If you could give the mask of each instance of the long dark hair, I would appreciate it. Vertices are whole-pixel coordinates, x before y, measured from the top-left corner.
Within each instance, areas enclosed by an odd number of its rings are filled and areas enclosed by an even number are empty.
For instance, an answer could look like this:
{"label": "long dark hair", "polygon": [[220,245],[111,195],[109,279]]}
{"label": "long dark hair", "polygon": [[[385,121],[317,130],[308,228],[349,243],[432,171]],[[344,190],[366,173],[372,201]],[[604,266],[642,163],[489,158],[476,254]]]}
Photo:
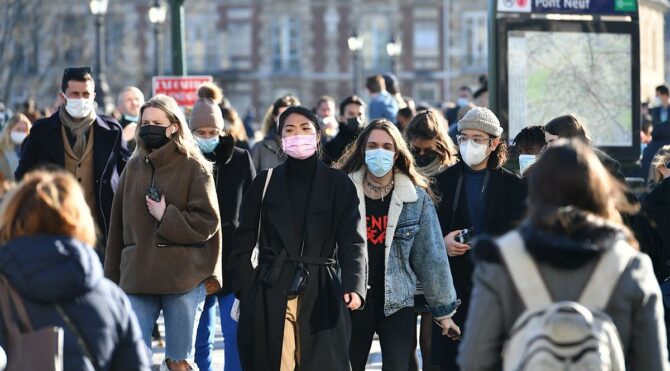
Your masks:
{"label": "long dark hair", "polygon": [[586,129],[579,119],[575,115],[569,114],[568,115],[558,116],[547,123],[544,128],[547,133],[558,136],[560,138],[577,138],[589,143],[592,141]]}
{"label": "long dark hair", "polygon": [[613,224],[627,231],[623,225],[620,211],[633,212],[634,208],[627,200],[625,196],[625,186],[613,177],[602,164],[589,145],[578,139],[567,140],[562,139],[548,146],[528,173],[527,221],[540,228],[549,229],[556,224],[558,211],[563,208],[570,207],[594,216]]}
{"label": "long dark hair", "polygon": [[507,163],[508,159],[508,148],[506,139],[503,137],[499,137],[499,143],[497,147],[489,156],[487,164],[487,168],[492,169],[498,169],[502,167]]}
{"label": "long dark hair", "polygon": [[412,154],[410,153],[409,149],[398,128],[392,123],[386,119],[377,119],[370,122],[363,130],[358,137],[354,144],[348,147],[345,153],[337,164],[336,167],[348,174],[353,173],[361,169],[365,164],[365,155],[367,143],[370,135],[373,130],[382,130],[389,134],[393,140],[396,153],[398,157],[395,161],[393,169],[409,177],[413,184],[425,190],[433,200],[437,199],[430,188],[428,180],[416,170]]}
{"label": "long dark hair", "polygon": [[411,143],[414,139],[435,140],[435,149],[441,164],[445,166],[452,166],[457,160],[457,150],[452,140],[445,131],[446,126],[446,122],[441,113],[431,109],[417,113],[411,120],[405,130],[407,141]]}

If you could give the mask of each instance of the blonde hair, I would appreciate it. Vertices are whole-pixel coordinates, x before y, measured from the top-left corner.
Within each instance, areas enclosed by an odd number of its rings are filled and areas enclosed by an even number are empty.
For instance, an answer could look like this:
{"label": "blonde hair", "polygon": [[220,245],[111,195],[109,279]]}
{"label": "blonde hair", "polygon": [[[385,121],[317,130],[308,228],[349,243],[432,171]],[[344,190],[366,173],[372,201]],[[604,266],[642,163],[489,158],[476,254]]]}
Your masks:
{"label": "blonde hair", "polygon": [[[140,123],[145,109],[150,107],[162,110],[166,115],[170,123],[178,125],[179,129],[175,134],[170,137],[170,140],[176,143],[178,150],[188,158],[192,158],[211,174],[212,170],[212,163],[205,159],[198,147],[189,128],[184,114],[175,100],[171,97],[162,94],[158,94],[144,103],[140,110]],[[142,124],[136,127],[135,137],[137,145],[135,150],[132,156],[139,156],[148,153],[149,149],[139,135]]]}
{"label": "blonde hair", "polygon": [[32,126],[30,121],[24,114],[20,113],[16,113],[9,121],[5,127],[0,134],[0,152],[2,152],[15,149],[16,145],[11,139],[11,133],[14,128],[20,123],[25,123],[29,132]]}
{"label": "blonde hair", "polygon": [[0,243],[3,244],[17,238],[41,234],[65,236],[71,237],[83,242],[90,246],[94,246],[96,242],[96,227],[90,209],[85,200],[83,192],[79,184],[72,175],[64,171],[48,171],[38,170],[27,174],[18,186],[4,196],[0,209]]}
{"label": "blonde hair", "polygon": [[648,188],[651,189],[657,184],[663,180],[663,175],[659,172],[659,167],[664,165],[670,162],[670,145],[665,145],[659,150],[653,158],[650,166],[648,180]]}
{"label": "blonde hair", "polygon": [[248,141],[248,137],[244,125],[237,112],[232,106],[224,106],[220,105],[221,112],[224,119],[229,126],[228,130],[230,134],[235,140],[237,142],[243,142]]}

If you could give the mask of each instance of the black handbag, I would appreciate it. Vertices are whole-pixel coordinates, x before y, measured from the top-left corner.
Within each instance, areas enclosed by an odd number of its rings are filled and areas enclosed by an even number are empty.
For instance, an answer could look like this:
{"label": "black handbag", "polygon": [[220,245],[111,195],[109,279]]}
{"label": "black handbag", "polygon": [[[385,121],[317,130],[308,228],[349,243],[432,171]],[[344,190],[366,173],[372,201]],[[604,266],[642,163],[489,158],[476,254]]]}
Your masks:
{"label": "black handbag", "polygon": [[289,291],[289,296],[295,296],[299,295],[303,291],[307,284],[309,280],[309,272],[305,264],[299,261],[296,265],[296,269],[291,284]]}
{"label": "black handbag", "polygon": [[303,230],[302,247],[301,245],[300,257],[299,259],[291,259],[296,262],[296,267],[289,291],[289,296],[293,297],[299,295],[306,287],[309,280],[309,272],[305,263],[299,260],[301,257],[302,259],[304,253],[305,241],[304,231]]}

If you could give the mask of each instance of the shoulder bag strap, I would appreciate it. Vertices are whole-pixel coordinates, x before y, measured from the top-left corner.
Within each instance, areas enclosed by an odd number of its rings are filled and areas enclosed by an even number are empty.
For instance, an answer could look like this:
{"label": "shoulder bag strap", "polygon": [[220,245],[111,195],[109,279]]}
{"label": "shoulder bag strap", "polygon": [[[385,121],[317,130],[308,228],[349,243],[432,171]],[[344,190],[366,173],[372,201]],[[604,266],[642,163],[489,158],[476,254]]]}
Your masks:
{"label": "shoulder bag strap", "polygon": [[262,228],[262,208],[267,189],[274,170],[273,168],[269,168],[267,173],[265,181],[262,195],[261,202],[259,209],[259,223],[258,227],[256,243],[252,251],[251,260],[252,267],[255,269],[259,263],[259,250],[260,236]]}
{"label": "shoulder bag strap", "polygon": [[459,205],[461,194],[463,179],[463,170],[460,171],[457,183],[457,184],[454,197],[454,201],[452,207],[451,221],[450,230],[446,233],[449,233],[453,231],[454,227],[454,222],[457,210]]}
{"label": "shoulder bag strap", "polygon": [[580,297],[578,302],[587,307],[600,310],[604,310],[608,303],[614,289],[618,283],[621,275],[625,270],[634,256],[636,255],[636,251],[627,243],[623,240],[619,240],[614,246],[601,257],[595,268]]}
{"label": "shoulder bag strap", "polygon": [[524,242],[522,237],[518,231],[514,230],[497,239],[499,250],[504,261],[513,283],[528,310],[535,310],[549,305],[553,302],[536,264],[533,259],[526,250]]}
{"label": "shoulder bag strap", "polygon": [[17,324],[12,320],[14,317],[13,307],[18,318],[18,323],[23,332],[33,332],[32,325],[22,300],[13,288],[7,279],[4,275],[0,275],[0,309],[7,329]]}
{"label": "shoulder bag strap", "polygon": [[99,370],[97,360],[93,355],[88,345],[84,340],[82,335],[79,330],[74,324],[61,305],[57,303],[54,303],[55,308],[63,319],[66,324],[74,334],[77,338],[77,342],[85,357],[89,359],[94,369],[97,371]]}

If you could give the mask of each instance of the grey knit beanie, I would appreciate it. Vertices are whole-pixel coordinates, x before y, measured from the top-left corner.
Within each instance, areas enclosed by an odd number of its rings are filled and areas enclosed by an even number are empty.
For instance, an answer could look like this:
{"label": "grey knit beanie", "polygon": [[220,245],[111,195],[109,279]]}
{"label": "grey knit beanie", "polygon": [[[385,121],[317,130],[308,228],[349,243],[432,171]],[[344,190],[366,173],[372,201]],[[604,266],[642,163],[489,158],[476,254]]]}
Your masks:
{"label": "grey knit beanie", "polygon": [[467,130],[469,129],[482,131],[494,137],[500,137],[503,132],[500,122],[494,113],[487,108],[481,107],[475,107],[465,114],[465,115],[458,123],[458,131]]}

